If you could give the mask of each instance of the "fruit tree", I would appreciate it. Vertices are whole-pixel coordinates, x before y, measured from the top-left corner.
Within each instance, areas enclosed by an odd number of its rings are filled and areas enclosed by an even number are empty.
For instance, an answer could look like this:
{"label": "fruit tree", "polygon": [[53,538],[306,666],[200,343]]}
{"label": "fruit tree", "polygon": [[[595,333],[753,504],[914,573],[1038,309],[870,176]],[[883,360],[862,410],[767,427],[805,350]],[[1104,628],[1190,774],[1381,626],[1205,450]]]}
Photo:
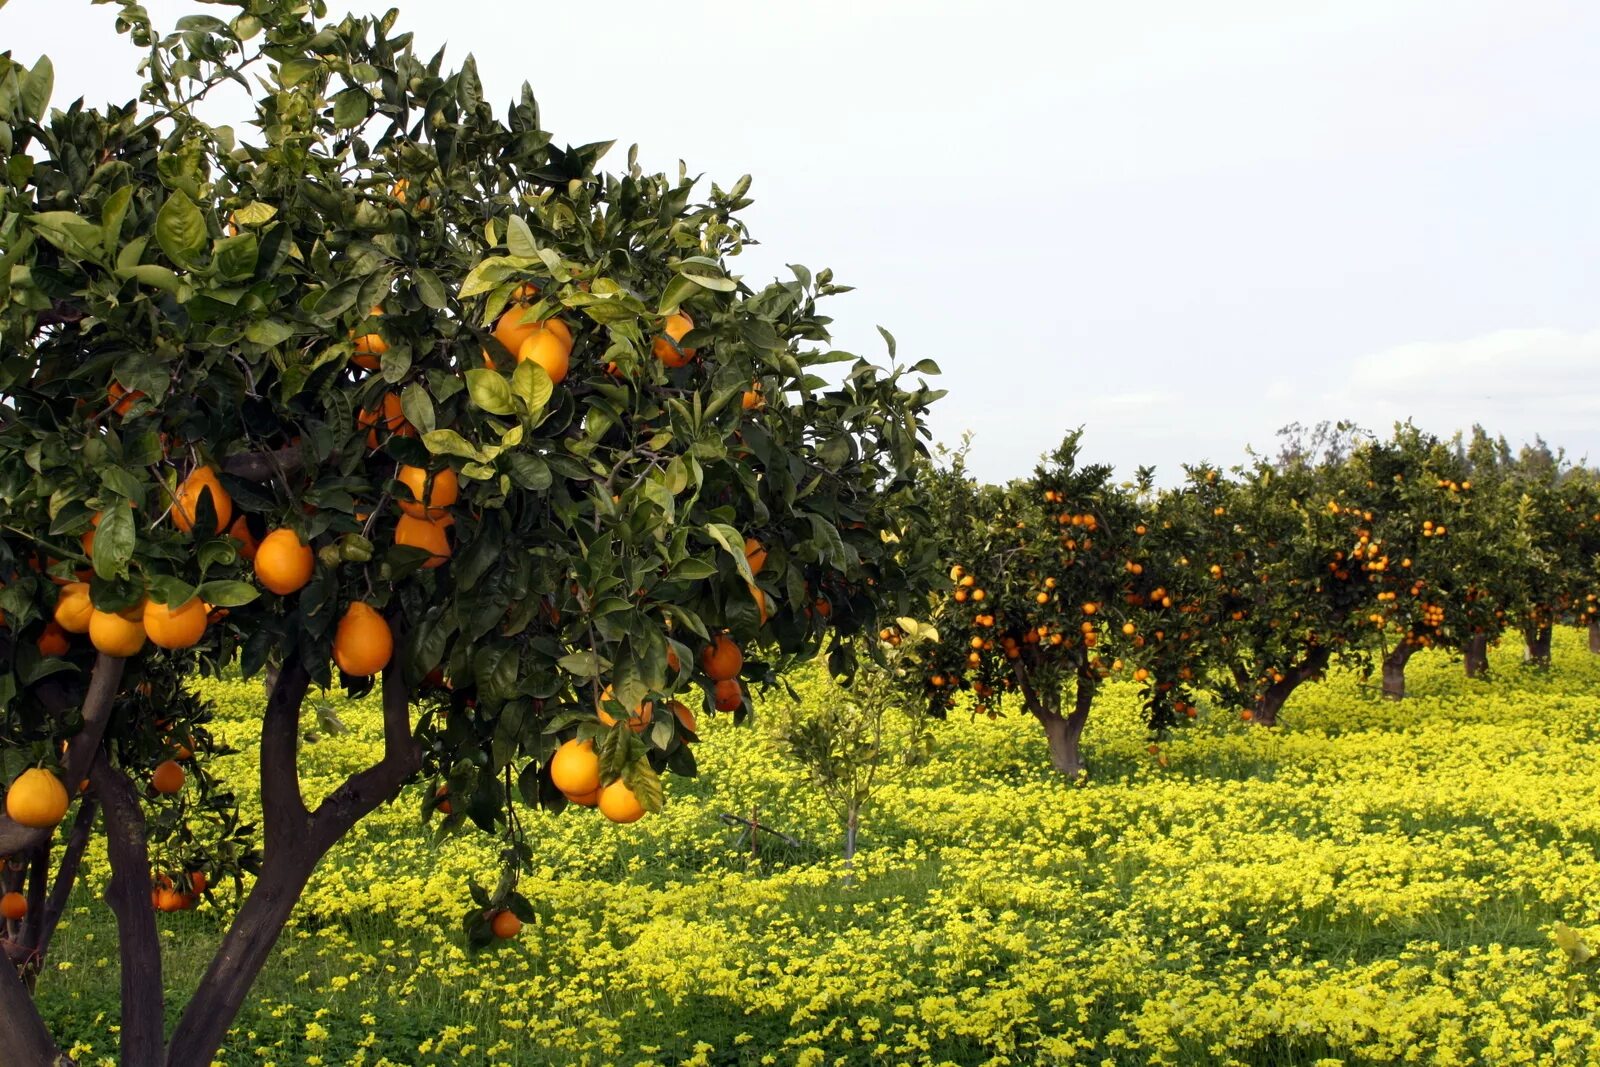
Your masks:
{"label": "fruit tree", "polygon": [[[749,687],[826,648],[846,667],[851,639],[918,602],[923,565],[899,535],[923,522],[910,473],[925,450],[929,363],[884,368],[832,349],[818,299],[840,291],[826,270],[754,287],[729,270],[745,243],[748,178],[698,196],[691,177],[598,169],[607,144],[558,147],[527,88],[502,118],[486,100],[472,59],[453,72],[395,30],[396,14],[322,23],[322,0],[232,0],[161,33],[133,0],[122,0],[116,23],[142,55],[143,94],[127,106],[50,108],[52,67],[0,58],[0,154],[7,156],[0,216],[0,582],[0,783],[5,789],[5,959],[0,961],[0,1060],[33,1065],[61,1056],[29,995],[88,837],[104,828],[120,945],[124,1063],[208,1064],[320,858],[363,817],[420,778],[428,817],[499,837],[505,869],[494,889],[476,889],[462,923],[475,944],[513,935],[531,912],[515,881],[534,854],[538,824],[515,804],[595,806],[620,823],[661,807],[660,771],[693,772],[696,710],[743,711]],[[235,668],[272,677],[262,719],[260,849],[208,762],[219,747],[184,679]],[[381,691],[384,755],[310,809],[297,766],[303,706],[313,686]],[[225,885],[244,894],[206,975],[167,1032],[156,912],[212,904]],[[230,79],[254,87],[253,125],[239,132],[201,121],[207,92]]]}

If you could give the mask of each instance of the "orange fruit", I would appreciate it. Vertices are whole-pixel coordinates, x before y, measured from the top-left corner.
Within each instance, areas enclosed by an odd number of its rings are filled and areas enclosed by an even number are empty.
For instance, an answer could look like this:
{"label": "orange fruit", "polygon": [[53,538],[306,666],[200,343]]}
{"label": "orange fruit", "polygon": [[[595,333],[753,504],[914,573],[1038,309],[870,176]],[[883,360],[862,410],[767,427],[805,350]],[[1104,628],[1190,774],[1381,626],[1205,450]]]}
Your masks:
{"label": "orange fruit", "polygon": [[295,530],[285,527],[273,530],[264,537],[256,551],[254,563],[255,574],[262,585],[275,594],[285,596],[301,590],[309,581],[314,571],[315,556]]}
{"label": "orange fruit", "polygon": [[738,645],[725,633],[717,636],[713,643],[701,651],[701,665],[708,677],[715,681],[721,681],[734,678],[739,674],[743,664],[742,653]]}
{"label": "orange fruit", "polygon": [[509,910],[503,910],[495,913],[491,921],[491,928],[496,937],[502,939],[510,939],[515,937],[520,933],[522,926],[521,920]]}
{"label": "orange fruit", "polygon": [[570,341],[564,341],[556,332],[546,329],[537,329],[527,337],[516,351],[518,361],[532,360],[545,370],[553,383],[560,384],[567,375],[570,364]]}
{"label": "orange fruit", "polygon": [[5,796],[5,810],[8,817],[19,825],[35,829],[48,829],[59,824],[67,811],[69,800],[66,788],[53,773],[39,768],[27,769],[13,781]]}
{"label": "orange fruit", "polygon": [[601,789],[598,801],[599,810],[609,820],[615,823],[623,824],[635,822],[646,813],[633,792],[622,779],[618,779]]}
{"label": "orange fruit", "polygon": [[752,574],[759,574],[764,566],[768,553],[767,549],[759,540],[747,537],[744,542],[744,553]]}
{"label": "orange fruit", "polygon": [[524,342],[536,331],[540,329],[540,325],[537,321],[521,322],[526,309],[523,304],[513,303],[499,319],[492,332],[494,337],[513,355],[518,354]]}
{"label": "orange fruit", "polygon": [[601,789],[597,786],[593,791],[582,794],[565,794],[569,802],[583,806],[592,808],[597,806]]}
{"label": "orange fruit", "polygon": [[256,558],[259,543],[251,531],[245,516],[238,515],[228,530],[228,535],[239,543],[239,555],[248,562],[253,562]]}
{"label": "orange fruit", "polygon": [[453,520],[447,515],[438,519],[420,518],[410,515],[402,515],[397,523],[394,539],[396,545],[420,548],[429,553],[429,557],[422,566],[428,569],[437,568],[449,560],[452,551],[447,531]]}
{"label": "orange fruit", "polygon": [[140,391],[128,391],[120,383],[113,379],[108,386],[107,399],[113,410],[119,417],[125,417],[135,404],[147,395]]}
{"label": "orange fruit", "polygon": [[60,588],[58,602],[54,612],[54,620],[66,633],[83,634],[88,632],[90,619],[93,609],[88,584],[83,582],[72,582]]}
{"label": "orange fruit", "polygon": [[20,892],[10,892],[0,897],[0,918],[13,922],[22,920],[27,914],[28,908],[26,898]]}
{"label": "orange fruit", "polygon": [[742,704],[743,694],[739,682],[735,679],[718,680],[714,686],[713,697],[716,710],[729,712],[737,710]]}
{"label": "orange fruit", "polygon": [[[98,512],[91,518],[91,529],[80,536],[80,542],[84,555],[92,558],[93,548],[95,537],[95,532],[103,519],[105,512]],[[128,506],[132,506],[131,500]]]}
{"label": "orange fruit", "polygon": [[765,400],[760,382],[753,382],[751,389],[744,391],[741,400],[741,408],[747,411],[764,409],[765,405]]}
{"label": "orange fruit", "polygon": [[379,613],[365,602],[357,601],[351,603],[338,623],[333,644],[333,656],[340,669],[353,676],[369,676],[383,669],[389,662],[393,653],[393,637],[389,626]]}
{"label": "orange fruit", "polygon": [[447,786],[442,785],[435,791],[436,809],[446,816],[453,814],[453,808],[450,800]]}
{"label": "orange fruit", "polygon": [[395,393],[389,393],[384,396],[381,413],[363,409],[357,414],[357,427],[368,430],[367,439],[368,448],[377,449],[380,443],[377,428],[380,421],[390,434],[405,437],[416,436],[416,429],[405,418],[399,396]]}
{"label": "orange fruit", "polygon": [[551,778],[556,787],[570,796],[588,794],[598,789],[600,785],[600,773],[599,760],[592,742],[573,739],[565,742],[558,747],[551,760],[550,767]]}
{"label": "orange fruit", "polygon": [[152,774],[151,785],[156,792],[165,795],[173,795],[182,790],[186,777],[184,770],[176,761],[167,760],[157,765]]}
{"label": "orange fruit", "polygon": [[673,700],[668,705],[674,716],[684,728],[691,732],[697,732],[696,719],[692,711],[680,701]]}
{"label": "orange fruit", "polygon": [[419,518],[439,518],[445,513],[445,509],[456,503],[459,498],[459,480],[453,468],[445,467],[431,474],[422,468],[408,465],[400,468],[397,479],[411,494],[412,500],[399,500],[399,506],[405,514]]}
{"label": "orange fruit", "polygon": [[192,891],[197,896],[205,891],[208,887],[208,880],[206,874],[202,872],[189,872],[188,878]]}
{"label": "orange fruit", "polygon": [[[628,726],[634,733],[642,733],[653,719],[653,704],[649,701],[643,701],[633,709],[629,716]],[[603,706],[597,706],[597,713],[601,724],[610,727],[616,722],[615,718],[605,710]],[[613,698],[612,686],[607,685],[601,695],[601,705]]]}
{"label": "orange fruit", "polygon": [[758,625],[764,626],[769,617],[766,599],[764,592],[759,586],[747,583],[751,595],[757,606],[759,621]]}
{"label": "orange fruit", "polygon": [[[352,329],[351,335],[354,339],[355,355],[351,358],[354,364],[368,370],[378,370],[381,364],[381,357],[389,348],[385,339],[378,333],[371,333],[356,337]],[[372,307],[369,312],[369,316],[380,316],[384,313],[381,307]]]}
{"label": "orange fruit", "polygon": [[208,536],[218,531],[227,529],[231,522],[233,511],[231,497],[222,486],[214,469],[208,466],[202,466],[194,469],[179,488],[172,509],[174,525],[183,532],[191,532],[197,519],[201,498],[208,491],[211,496],[213,509],[216,515],[216,528],[199,532],[203,535]]}
{"label": "orange fruit", "polygon": [[47,657],[57,657],[66,655],[70,648],[70,642],[65,631],[57,623],[49,622],[36,640],[36,645],[41,655]]}
{"label": "orange fruit", "polygon": [[97,608],[92,611],[88,632],[92,643],[97,650],[113,657],[126,658],[137,654],[142,648],[147,636],[143,624],[144,605],[142,603],[119,613],[104,612]]}
{"label": "orange fruit", "polygon": [[147,601],[143,613],[144,629],[151,642],[165,649],[185,649],[196,645],[204,634],[208,619],[208,608],[197,595],[179,606],[173,606]]}
{"label": "orange fruit", "polygon": [[685,312],[679,311],[667,316],[664,325],[665,336],[655,338],[652,345],[652,352],[666,367],[675,368],[684,366],[695,356],[695,349],[681,349],[677,343],[695,327],[693,321]]}

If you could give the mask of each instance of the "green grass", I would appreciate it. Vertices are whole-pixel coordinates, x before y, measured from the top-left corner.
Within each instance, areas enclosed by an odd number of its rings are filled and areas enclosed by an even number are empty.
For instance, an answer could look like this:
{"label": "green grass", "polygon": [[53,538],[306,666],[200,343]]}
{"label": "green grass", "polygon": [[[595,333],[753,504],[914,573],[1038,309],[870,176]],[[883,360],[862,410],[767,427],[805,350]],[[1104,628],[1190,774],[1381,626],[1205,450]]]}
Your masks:
{"label": "green grass", "polygon": [[[1597,1063],[1595,968],[1574,966],[1550,943],[1553,924],[1600,925],[1600,812],[1592,800],[1600,741],[1600,661],[1563,634],[1554,671],[1524,670],[1510,649],[1497,653],[1492,683],[1468,682],[1444,655],[1419,656],[1408,675],[1413,699],[1392,705],[1347,675],[1297,693],[1279,731],[1245,727],[1229,709],[1208,709],[1191,729],[1163,742],[1166,769],[1149,756],[1128,686],[1111,686],[1089,725],[1090,783],[1070,786],[1049,772],[1040,735],[1026,717],[946,723],[935,760],[885,792],[864,825],[862,859],[850,879],[831,856],[839,835],[803,779],[754,731],[711,723],[701,746],[701,778],[670,783],[668,812],[620,829],[584,812],[530,817],[544,868],[522,884],[540,915],[516,943],[472,956],[457,933],[468,879],[492,880],[494,843],[479,836],[436,844],[417,822],[418,790],[374,816],[328,858],[239,1019],[224,1055],[226,1063],[1081,1063],[1374,1064],[1397,1061]],[[105,861],[96,849],[41,984],[41,1004],[55,1031],[89,1062],[114,1058],[117,985],[114,924],[98,899]],[[225,917],[211,907],[161,919],[169,1013],[174,1019],[220,937]],[[240,752],[216,761],[251,806],[260,700],[256,683],[210,683],[220,731]],[[379,737],[369,701],[339,709],[354,732],[306,745],[304,759],[313,794],[374,756]],[[753,810],[808,844],[751,857],[716,816]]]}

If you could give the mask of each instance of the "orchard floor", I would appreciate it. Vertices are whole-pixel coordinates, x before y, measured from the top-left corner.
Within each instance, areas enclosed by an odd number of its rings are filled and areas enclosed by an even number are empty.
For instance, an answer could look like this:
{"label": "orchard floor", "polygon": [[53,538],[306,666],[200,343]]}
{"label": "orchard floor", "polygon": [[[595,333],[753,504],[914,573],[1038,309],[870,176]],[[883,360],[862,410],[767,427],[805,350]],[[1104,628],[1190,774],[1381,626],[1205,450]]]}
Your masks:
{"label": "orchard floor", "polygon": [[[1344,675],[1297,694],[1279,731],[1255,729],[1214,710],[1151,756],[1127,686],[1113,686],[1089,724],[1090,785],[1072,788],[1049,773],[1040,732],[1021,717],[947,723],[937,759],[885,794],[863,829],[864,852],[852,884],[826,855],[837,835],[802,776],[770,752],[758,730],[706,727],[698,781],[671,781],[667,813],[621,829],[586,811],[531,816],[544,866],[522,884],[541,914],[516,942],[472,956],[459,931],[470,879],[493,881],[493,843],[480,836],[436,843],[418,823],[421,786],[362,826],[322,866],[224,1052],[227,1064],[899,1064],[1179,1064],[1600,1063],[1600,960],[1577,967],[1551,939],[1556,922],[1579,928],[1600,948],[1600,661],[1564,632],[1548,675],[1522,668],[1510,643],[1495,655],[1493,683],[1470,683],[1444,655],[1418,656],[1408,673],[1414,697],[1395,706]],[[86,1063],[114,1058],[117,982],[113,924],[95,896],[104,867],[97,862],[62,931],[40,994],[52,1025]],[[170,1003],[187,997],[220,933],[219,915],[204,910],[161,918]],[[314,794],[372,756],[379,732],[372,706],[340,707],[351,732],[305,746]],[[226,767],[251,805],[260,685],[213,683],[220,734],[242,750]],[[717,815],[753,811],[814,846],[753,861]]]}

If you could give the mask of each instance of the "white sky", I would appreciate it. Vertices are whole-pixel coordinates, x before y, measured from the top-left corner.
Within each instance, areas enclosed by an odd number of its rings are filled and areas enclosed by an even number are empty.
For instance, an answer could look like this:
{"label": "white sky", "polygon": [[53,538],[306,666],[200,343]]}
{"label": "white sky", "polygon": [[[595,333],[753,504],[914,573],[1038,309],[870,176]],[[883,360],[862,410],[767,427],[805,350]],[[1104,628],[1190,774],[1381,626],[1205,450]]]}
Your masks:
{"label": "white sky", "polygon": [[[516,20],[503,0],[408,0],[399,25],[416,31],[424,55],[447,42],[455,62],[474,52],[490,98],[501,108],[529,80],[558,143],[614,139],[639,145],[646,165],[673,169],[678,158],[725,185],[747,171],[755,176],[749,220],[763,243],[741,268],[757,284],[794,262],[830,267],[858,291],[833,301],[838,347],[879,357],[878,323],[896,333],[903,358],[935,357],[951,395],[937,406],[936,435],[948,443],[973,430],[975,470],[993,481],[1022,473],[1071,426],[1087,425],[1086,452],[1126,472],[1150,462],[1172,481],[1182,461],[1235,462],[1289,421],[1349,418],[1378,430],[1407,415],[1442,435],[1478,422],[1517,441],[1535,435],[1600,460],[1600,139],[1600,5],[1577,0],[1069,2],[640,3],[528,5]],[[77,0],[11,0],[0,12],[0,45],[25,62],[48,51],[57,65],[56,103],[130,98],[134,57],[111,31],[112,9]],[[229,9],[176,0],[145,0],[160,25],[190,11],[227,15]]]}

